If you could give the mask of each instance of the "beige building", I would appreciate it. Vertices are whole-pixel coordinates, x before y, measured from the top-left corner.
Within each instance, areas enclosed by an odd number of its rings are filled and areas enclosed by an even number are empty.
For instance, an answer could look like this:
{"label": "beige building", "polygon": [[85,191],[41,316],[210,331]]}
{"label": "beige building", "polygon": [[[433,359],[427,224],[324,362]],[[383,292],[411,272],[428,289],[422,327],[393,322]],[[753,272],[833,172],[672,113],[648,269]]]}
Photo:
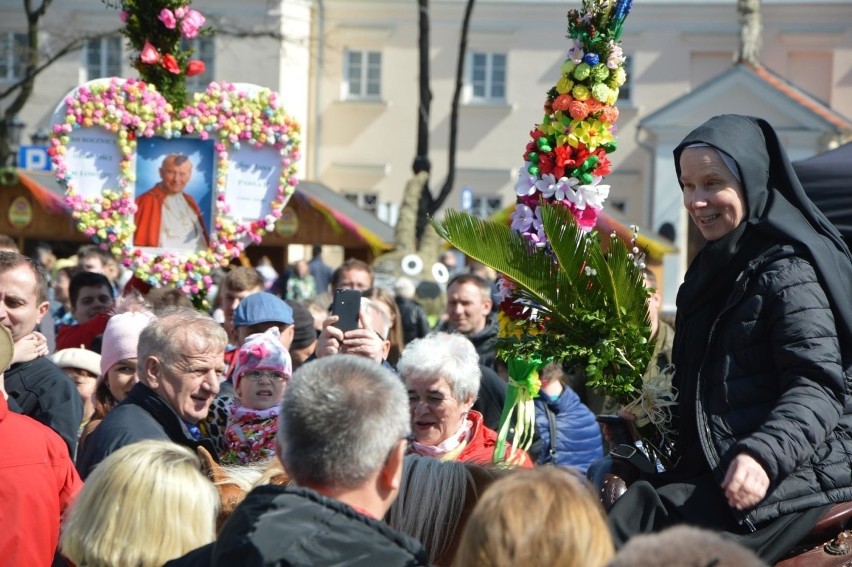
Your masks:
{"label": "beige building", "polygon": [[[618,151],[614,153],[609,207],[620,210],[629,220],[656,232],[664,227],[681,251],[666,258],[665,303],[670,307],[688,257],[688,229],[671,161],[671,149],[689,129],[715,113],[734,112],[764,116],[778,128],[794,159],[812,156],[850,137],[852,130],[852,4],[847,0],[762,0],[762,68],[732,67],[739,40],[736,0],[635,0],[621,40],[629,61],[630,81],[619,102]],[[305,0],[263,1],[197,0],[193,6],[229,33],[197,42],[209,70],[194,86],[210,80],[256,83],[282,92],[290,110],[305,126],[302,178],[326,184],[393,225],[415,151],[418,104],[418,12],[415,0]],[[514,202],[514,181],[530,131],[541,119],[544,94],[554,83],[568,47],[566,10],[580,6],[578,1],[477,0],[472,17],[460,110],[456,181],[446,206],[459,208],[464,204],[484,216]],[[449,121],[464,0],[431,0],[431,151],[433,186],[439,186],[446,176]],[[131,74],[118,37],[89,42],[84,50],[65,57],[40,76],[30,102],[20,115],[31,131],[44,126],[60,97],[81,81],[103,75]],[[43,36],[48,39],[119,27],[117,13],[98,1],[68,0],[51,5]],[[0,39],[6,42],[0,58],[0,85],[15,75],[14,46],[25,26],[19,0],[0,0]],[[243,31],[254,32],[255,38],[237,37]],[[284,42],[262,34],[283,35]]]}

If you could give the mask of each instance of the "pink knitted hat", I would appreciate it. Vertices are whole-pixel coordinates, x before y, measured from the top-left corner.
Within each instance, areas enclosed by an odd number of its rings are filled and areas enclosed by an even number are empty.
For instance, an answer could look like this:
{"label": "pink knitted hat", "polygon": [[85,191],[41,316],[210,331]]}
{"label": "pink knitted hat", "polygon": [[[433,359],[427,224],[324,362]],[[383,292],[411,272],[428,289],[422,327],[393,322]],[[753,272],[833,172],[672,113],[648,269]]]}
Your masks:
{"label": "pink knitted hat", "polygon": [[104,379],[109,369],[118,362],[124,359],[132,359],[137,358],[137,349],[139,337],[142,331],[155,317],[153,313],[145,311],[131,311],[113,315],[107,324],[102,341],[99,382]]}
{"label": "pink knitted hat", "polygon": [[270,370],[283,373],[288,381],[292,376],[292,364],[290,354],[282,345],[280,341],[280,333],[278,327],[271,327],[263,333],[252,334],[248,336],[238,352],[236,364],[233,375],[234,389],[238,389],[241,378],[246,373],[253,370]]}

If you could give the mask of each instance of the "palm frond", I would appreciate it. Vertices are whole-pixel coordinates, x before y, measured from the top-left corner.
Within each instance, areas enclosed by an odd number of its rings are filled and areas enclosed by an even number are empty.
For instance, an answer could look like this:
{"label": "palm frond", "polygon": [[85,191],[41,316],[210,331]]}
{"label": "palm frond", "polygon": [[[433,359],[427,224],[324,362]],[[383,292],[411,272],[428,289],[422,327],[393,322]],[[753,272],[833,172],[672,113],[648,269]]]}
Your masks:
{"label": "palm frond", "polygon": [[585,374],[589,385],[605,396],[613,396],[623,404],[642,383],[642,375],[651,357],[646,301],[647,295],[641,272],[630,250],[619,239],[612,239],[609,250],[605,252],[599,240],[581,230],[570,210],[561,205],[542,202],[540,216],[548,243],[547,249],[536,247],[504,223],[483,220],[466,213],[449,210],[441,222],[431,221],[438,234],[463,253],[503,274],[518,286],[512,296],[529,306],[519,319],[527,321],[526,332],[511,332],[498,338],[498,348],[507,358],[536,356],[571,362]]}
{"label": "palm frond", "polygon": [[516,232],[504,224],[478,218],[468,213],[454,210],[447,210],[443,221],[430,220],[438,234],[460,251],[502,274],[529,291],[537,303],[549,303],[556,294],[556,283],[554,277],[557,268],[551,259],[542,254],[537,254],[529,242]]}

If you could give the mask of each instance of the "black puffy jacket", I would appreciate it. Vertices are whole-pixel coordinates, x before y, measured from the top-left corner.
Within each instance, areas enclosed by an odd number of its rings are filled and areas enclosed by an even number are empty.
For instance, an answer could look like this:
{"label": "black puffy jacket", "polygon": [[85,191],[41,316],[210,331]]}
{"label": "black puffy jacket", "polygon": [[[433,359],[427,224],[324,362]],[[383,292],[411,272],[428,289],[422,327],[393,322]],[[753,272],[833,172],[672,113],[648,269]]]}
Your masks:
{"label": "black puffy jacket", "polygon": [[298,567],[325,565],[408,567],[426,566],[429,560],[421,544],[408,536],[395,531],[382,521],[372,519],[357,512],[345,504],[304,488],[264,485],[252,490],[225,523],[213,548],[211,565],[215,567],[236,566],[263,566],[276,565]]}
{"label": "black puffy jacket", "polygon": [[765,499],[740,520],[751,526],[787,514],[831,503],[852,500],[852,404],[849,392],[850,376],[842,361],[852,359],[851,353],[841,353],[832,311],[812,265],[790,246],[777,246],[749,264],[736,281],[735,289],[713,326],[706,345],[693,345],[694,349],[704,348],[697,386],[696,410],[699,436],[704,455],[720,484],[731,460],[743,451],[758,459],[768,474],[771,483]]}

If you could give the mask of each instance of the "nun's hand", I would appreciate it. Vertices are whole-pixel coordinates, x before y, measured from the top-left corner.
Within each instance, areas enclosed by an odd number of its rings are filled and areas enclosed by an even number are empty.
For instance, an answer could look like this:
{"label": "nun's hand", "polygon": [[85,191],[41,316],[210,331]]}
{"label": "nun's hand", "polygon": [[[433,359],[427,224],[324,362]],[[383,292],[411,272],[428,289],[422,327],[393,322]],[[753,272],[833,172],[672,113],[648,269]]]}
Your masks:
{"label": "nun's hand", "polygon": [[729,506],[738,510],[750,509],[759,503],[766,495],[770,482],[768,475],[759,462],[746,453],[740,453],[734,458],[729,467],[722,484]]}

